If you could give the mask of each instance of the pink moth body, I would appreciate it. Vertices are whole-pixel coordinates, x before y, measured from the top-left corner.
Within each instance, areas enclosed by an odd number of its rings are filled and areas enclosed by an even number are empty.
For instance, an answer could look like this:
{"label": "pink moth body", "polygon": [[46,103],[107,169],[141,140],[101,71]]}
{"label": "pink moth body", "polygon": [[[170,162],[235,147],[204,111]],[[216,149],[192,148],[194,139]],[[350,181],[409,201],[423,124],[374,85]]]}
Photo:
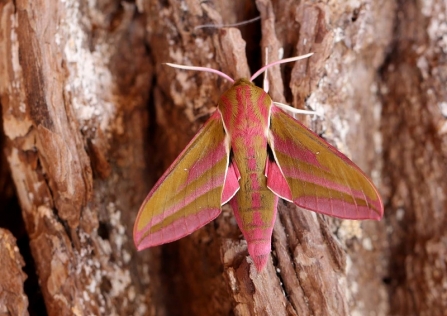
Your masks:
{"label": "pink moth body", "polygon": [[240,175],[239,184],[240,189],[229,202],[233,209],[238,225],[248,243],[248,251],[259,271],[266,265],[271,248],[271,239],[276,213],[278,198],[267,186],[267,179],[265,175],[265,168],[268,157],[267,146],[267,138],[269,131],[269,119],[272,101],[268,95],[261,89],[257,87],[247,80],[241,79],[222,95],[218,104],[218,110],[221,114],[226,132],[229,138],[232,151],[230,159]]}

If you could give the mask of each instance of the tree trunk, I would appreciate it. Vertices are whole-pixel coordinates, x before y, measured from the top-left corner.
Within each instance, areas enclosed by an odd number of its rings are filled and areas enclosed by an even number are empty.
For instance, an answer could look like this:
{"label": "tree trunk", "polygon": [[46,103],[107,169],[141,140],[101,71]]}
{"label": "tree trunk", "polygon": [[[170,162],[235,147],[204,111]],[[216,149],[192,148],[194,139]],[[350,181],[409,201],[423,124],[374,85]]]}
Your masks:
{"label": "tree trunk", "polygon": [[[388,0],[332,1],[261,0],[251,1],[109,1],[1,0],[0,5],[0,91],[5,156],[17,194],[32,256],[28,261],[25,247],[17,243],[28,267],[34,263],[46,311],[38,310],[30,303],[28,310],[31,315],[150,315],[442,315],[447,308],[446,233],[446,166],[447,148],[445,138],[447,119],[445,1]],[[214,109],[217,99],[231,84],[213,74],[172,69],[162,63],[167,62],[216,68],[235,78],[246,77],[269,61],[314,52],[309,59],[269,70],[270,94],[274,100],[325,114],[322,118],[305,117],[303,122],[355,161],[376,183],[386,204],[385,219],[380,222],[343,221],[316,214],[280,201],[273,235],[271,256],[264,272],[257,273],[229,206],[223,206],[223,214],[210,224],[179,241],[137,253],[132,242],[132,228],[139,207],[148,191]],[[27,307],[21,257],[14,249],[15,240],[7,230],[0,230],[0,252],[10,256],[0,262],[0,313],[25,315]],[[261,20],[241,27],[195,28],[204,24],[221,25],[247,20],[260,15]],[[0,186],[6,187],[8,173],[3,159]],[[13,223],[0,220],[0,225],[14,232]],[[27,287],[26,294],[30,300],[34,293]],[[13,280],[5,286],[3,277]]]}

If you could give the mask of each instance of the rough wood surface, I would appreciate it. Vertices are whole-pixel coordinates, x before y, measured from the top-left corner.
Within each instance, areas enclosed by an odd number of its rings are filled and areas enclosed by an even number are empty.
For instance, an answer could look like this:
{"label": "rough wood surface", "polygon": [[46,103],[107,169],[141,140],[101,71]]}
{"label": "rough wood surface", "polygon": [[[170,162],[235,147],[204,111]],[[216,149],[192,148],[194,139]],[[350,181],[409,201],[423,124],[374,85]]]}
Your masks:
{"label": "rough wood surface", "polygon": [[390,191],[388,245],[390,254],[387,281],[393,298],[390,302],[390,313],[395,314],[445,315],[447,308],[447,210],[447,183],[445,179],[447,172],[447,90],[446,86],[447,70],[447,34],[446,23],[447,3],[443,1],[401,1],[401,9],[396,21],[396,36],[392,47],[394,54],[390,56],[382,71],[383,81],[383,116],[384,154],[384,172],[387,176],[387,185]]}
{"label": "rough wood surface", "polygon": [[151,68],[144,45],[142,20],[135,17],[135,5],[98,3],[90,8],[86,2],[70,1],[19,1],[1,1],[0,88],[7,156],[19,199],[48,315],[143,314],[148,310],[149,298],[144,289],[144,273],[137,270],[138,262],[143,256],[134,257],[134,248],[127,232],[135,214],[128,210],[135,210],[145,190],[143,143],[145,120],[144,108],[150,88]]}
{"label": "rough wood surface", "polygon": [[0,228],[0,315],[28,315],[28,299],[24,291],[24,282],[27,276],[22,270],[24,263],[23,259],[16,244],[16,241],[12,234],[8,231]]}
{"label": "rough wood surface", "polygon": [[[0,0],[0,96],[5,156],[10,167],[48,315],[442,315],[447,308],[446,228],[446,121],[447,113],[445,0],[401,0],[317,1],[303,0],[209,1],[187,0],[148,1]],[[269,70],[270,92],[274,100],[318,111],[323,118],[302,117],[302,121],[354,160],[377,184],[386,204],[386,218],[380,222],[341,221],[315,214],[281,201],[274,229],[271,258],[264,273],[258,274],[247,254],[246,245],[238,229],[230,208],[226,205],[220,217],[202,229],[177,242],[137,253],[131,238],[133,222],[146,193],[214,109],[217,98],[231,84],[213,74],[174,70],[161,63],[167,62],[216,68],[235,78],[248,75],[266,62],[310,52],[315,54],[307,60]],[[258,16],[262,20],[239,28],[194,28],[206,24],[229,24]],[[19,290],[17,298],[27,299]],[[0,238],[0,249],[6,245]]]}

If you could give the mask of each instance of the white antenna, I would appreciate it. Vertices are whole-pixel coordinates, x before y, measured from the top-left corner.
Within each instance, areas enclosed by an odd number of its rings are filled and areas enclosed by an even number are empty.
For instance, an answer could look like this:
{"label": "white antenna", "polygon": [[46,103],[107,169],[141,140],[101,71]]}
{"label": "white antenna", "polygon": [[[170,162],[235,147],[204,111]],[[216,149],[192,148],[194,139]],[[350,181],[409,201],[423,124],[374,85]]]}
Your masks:
{"label": "white antenna", "polygon": [[[269,84],[268,75],[268,71],[267,73],[268,68],[265,69],[265,70],[263,82],[263,88],[266,93],[268,93],[269,89]],[[266,65],[268,65],[268,45],[265,49],[265,57]]]}
{"label": "white antenna", "polygon": [[234,79],[233,79],[224,73],[220,71],[210,68],[205,67],[191,66],[182,65],[170,63],[164,63],[167,65],[174,68],[186,70],[200,71],[204,72],[208,72],[216,74],[226,79],[232,83],[234,83]]}
{"label": "white antenna", "polygon": [[257,71],[250,79],[250,81],[252,81],[269,68],[276,65],[286,63],[295,61],[307,58],[313,55],[313,53],[309,53],[309,54],[293,57],[280,60],[274,62],[270,64],[268,64]]}

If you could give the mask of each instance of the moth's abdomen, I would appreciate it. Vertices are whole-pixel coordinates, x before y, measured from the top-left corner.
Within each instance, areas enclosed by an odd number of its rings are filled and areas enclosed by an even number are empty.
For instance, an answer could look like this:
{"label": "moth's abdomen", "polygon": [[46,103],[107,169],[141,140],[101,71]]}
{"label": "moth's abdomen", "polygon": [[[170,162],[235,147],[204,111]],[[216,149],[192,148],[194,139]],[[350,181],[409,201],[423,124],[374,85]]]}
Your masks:
{"label": "moth's abdomen", "polygon": [[[230,205],[232,206],[237,223],[247,242],[248,251],[258,271],[262,270],[266,264],[271,250],[271,239],[273,227],[276,216],[276,212],[278,197],[269,190],[263,190],[256,192],[248,192],[242,188],[248,183],[241,183],[241,190],[236,194],[235,198],[230,201]],[[257,195],[263,202],[263,208],[253,207],[247,207],[246,202],[255,202]]]}
{"label": "moth's abdomen", "polygon": [[278,198],[266,186],[265,167],[267,156],[267,146],[266,142],[261,142],[262,138],[259,134],[244,137],[244,143],[241,138],[236,138],[233,143],[236,149],[233,159],[240,171],[241,177],[239,181],[240,189],[230,203],[232,207],[239,227],[247,241],[248,251],[259,271],[265,266],[271,249],[271,239],[272,231],[276,215],[276,210]]}

